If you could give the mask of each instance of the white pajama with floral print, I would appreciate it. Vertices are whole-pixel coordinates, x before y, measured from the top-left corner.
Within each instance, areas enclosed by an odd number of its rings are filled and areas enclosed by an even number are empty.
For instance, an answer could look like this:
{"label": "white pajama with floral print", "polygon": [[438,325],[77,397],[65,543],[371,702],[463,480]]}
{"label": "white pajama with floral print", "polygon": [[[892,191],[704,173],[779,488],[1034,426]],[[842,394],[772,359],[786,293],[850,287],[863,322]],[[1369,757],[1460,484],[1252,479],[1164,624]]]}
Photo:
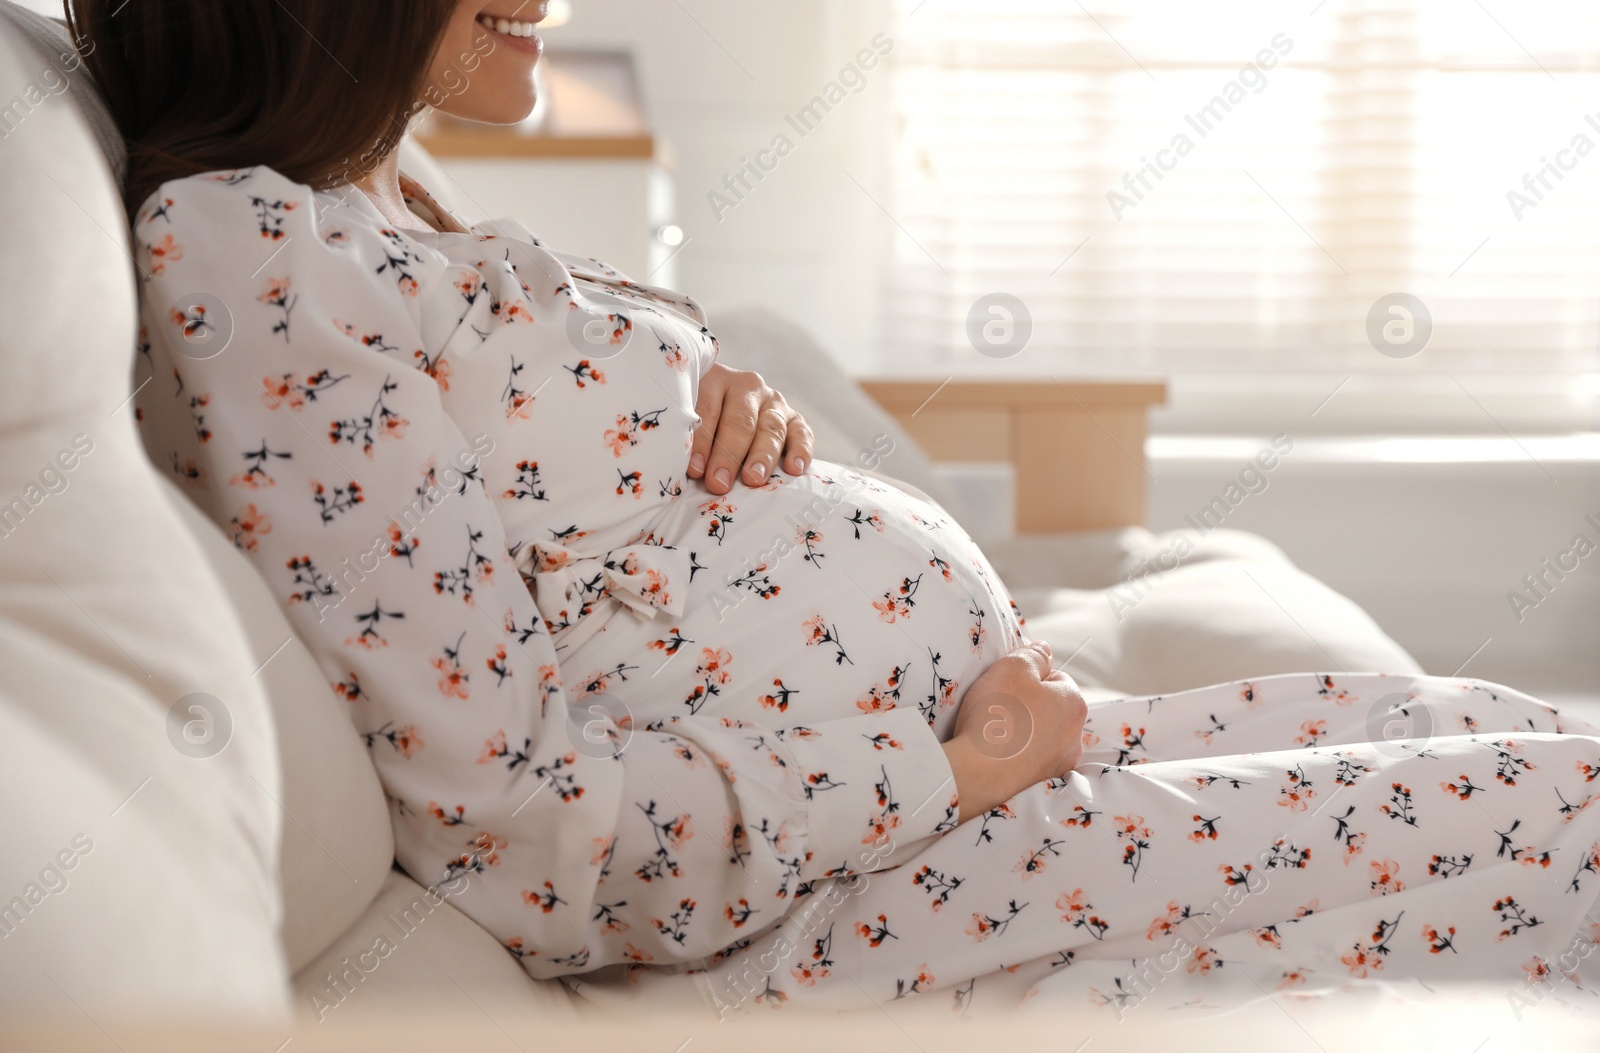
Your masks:
{"label": "white pajama with floral print", "polygon": [[[911,996],[948,998],[953,1008],[1013,1004],[1045,985],[1114,1010],[1146,996],[1149,960],[1174,962],[1165,997],[1247,969],[1287,986],[1378,975],[1519,975],[1555,960],[1600,895],[1600,738],[1524,695],[1479,681],[1310,672],[1093,707],[1082,766],[962,825],[943,748],[966,687],[1023,638],[1020,617],[984,555],[938,505],[892,479],[892,442],[719,497],[685,476],[700,378],[718,352],[700,307],[683,295],[634,283],[597,261],[548,250],[514,220],[479,223],[466,233],[398,231],[353,187],[317,192],[261,167],[166,183],[135,216],[143,283],[137,407],[150,453],[258,566],[367,744],[391,804],[398,863],[420,883],[440,886],[537,978],[558,977],[595,1002],[703,995],[717,1012],[794,1004],[863,1005]],[[1408,742],[1375,741],[1366,717],[1379,700],[1432,732]]]}

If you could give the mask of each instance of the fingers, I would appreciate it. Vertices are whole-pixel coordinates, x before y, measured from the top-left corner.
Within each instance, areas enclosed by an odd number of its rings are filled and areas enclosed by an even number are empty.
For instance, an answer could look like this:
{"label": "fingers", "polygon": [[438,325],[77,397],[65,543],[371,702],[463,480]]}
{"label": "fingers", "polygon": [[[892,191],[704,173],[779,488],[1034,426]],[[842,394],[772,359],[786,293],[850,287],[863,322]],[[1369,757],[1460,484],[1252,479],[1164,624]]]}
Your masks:
{"label": "fingers", "polygon": [[694,433],[687,476],[696,480],[704,475],[721,415],[723,402],[728,384],[725,373],[713,368],[702,378],[695,411],[702,420]]}
{"label": "fingers", "polygon": [[798,413],[794,413],[789,422],[784,447],[785,461],[785,471],[794,476],[802,475],[812,459],[814,437],[811,428]]}
{"label": "fingers", "polygon": [[1081,699],[1081,690],[1076,680],[1063,669],[1055,669],[1046,680],[1051,683],[1063,687],[1073,694]]}
{"label": "fingers", "polygon": [[1051,653],[1048,643],[1040,641],[1027,643],[1007,656],[1017,658],[1025,662],[1036,678],[1042,681],[1046,679],[1052,671],[1051,662]]}
{"label": "fingers", "polygon": [[760,390],[747,389],[742,391],[730,390],[723,401],[705,466],[706,487],[714,494],[725,494],[730,490],[755,437],[761,414]]}
{"label": "fingers", "polygon": [[743,480],[748,486],[760,486],[765,482],[780,454],[787,436],[791,412],[779,395],[765,402],[760,411],[753,439],[744,463]]}
{"label": "fingers", "polygon": [[706,489],[717,496],[730,492],[737,475],[749,486],[762,486],[772,474],[782,457],[785,471],[799,476],[811,460],[813,435],[807,423],[755,372],[733,370],[717,365],[702,377],[696,411],[701,419],[691,441],[687,478],[705,480]]}

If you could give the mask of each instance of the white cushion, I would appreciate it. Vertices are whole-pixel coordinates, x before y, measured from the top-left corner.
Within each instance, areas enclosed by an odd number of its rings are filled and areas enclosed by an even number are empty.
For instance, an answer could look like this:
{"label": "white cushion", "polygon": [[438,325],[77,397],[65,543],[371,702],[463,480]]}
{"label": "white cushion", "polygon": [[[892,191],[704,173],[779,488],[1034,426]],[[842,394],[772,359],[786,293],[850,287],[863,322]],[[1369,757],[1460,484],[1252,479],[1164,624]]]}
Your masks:
{"label": "white cushion", "polygon": [[[393,859],[393,841],[384,796],[362,743],[310,655],[293,635],[261,578],[193,504],[169,484],[165,502],[197,538],[201,554],[218,576],[244,626],[248,670],[261,669],[255,679],[271,700],[271,713],[282,756],[281,826],[282,938],[289,970],[297,969],[318,955],[365,912],[387,878]],[[72,85],[69,96],[83,113],[108,164],[119,171],[126,154],[104,106],[84,68],[60,57],[71,50],[70,36],[61,23],[0,1],[0,13],[12,20],[47,61],[28,64],[40,70],[47,64]]]}
{"label": "white cushion", "polygon": [[[393,839],[384,795],[360,738],[313,659],[293,634],[264,582],[212,524],[173,486],[166,484],[162,512],[179,517],[194,536],[203,559],[218,576],[230,601],[218,628],[232,624],[231,614],[242,620],[245,677],[258,668],[251,691],[265,691],[281,753],[282,789],[273,791],[283,807],[271,826],[281,826],[282,939],[289,971],[310,962],[365,913],[388,877],[393,859]],[[39,81],[46,93],[70,82],[70,92],[108,165],[119,172],[126,155],[105,108],[85,70],[70,57],[71,38],[62,24],[0,0],[0,12],[20,29],[43,60],[24,63],[23,68],[54,71],[48,82]],[[107,381],[125,381],[126,369],[106,372]],[[132,337],[114,344],[124,360]],[[120,213],[107,229],[120,229],[125,223]],[[107,259],[107,270],[126,270]]]}
{"label": "white cushion", "polygon": [[[127,451],[132,407],[121,406],[119,448],[135,462],[126,472],[139,492],[120,495],[123,507],[149,510],[154,530],[131,534],[109,503],[119,497],[114,486],[100,491],[108,506],[59,517],[55,533],[62,541],[83,536],[89,523],[118,524],[123,530],[117,558],[152,575],[174,566],[168,589],[174,599],[187,589],[195,602],[181,621],[203,623],[209,631],[192,631],[184,647],[167,640],[166,661],[174,670],[186,669],[225,696],[235,736],[241,733],[240,707],[262,749],[249,754],[260,786],[251,783],[255,813],[240,833],[256,842],[260,859],[279,862],[260,918],[269,932],[281,913],[280,948],[247,956],[256,999],[279,1011],[285,1002],[287,974],[310,963],[367,914],[391,877],[393,842],[386,801],[365,747],[327,681],[289,626],[264,582],[212,524],[167,479],[151,471],[140,450]],[[0,0],[0,26],[39,56],[11,65],[17,72],[39,71],[32,78],[42,90],[40,111],[73,108],[51,93],[61,90],[88,123],[100,158],[77,149],[74,168],[82,182],[105,184],[107,166],[120,173],[126,154],[92,81],[70,57],[70,37],[62,25]],[[176,898],[189,904],[191,925],[171,925],[157,938],[146,932],[125,943],[132,950],[164,945],[172,954],[193,955],[187,969],[170,970],[172,984],[199,968],[214,978],[209,985],[190,985],[196,998],[209,999],[208,1011],[231,1014],[238,999],[210,997],[240,970],[210,967],[204,961],[224,953],[190,939],[190,929],[199,924],[219,938],[238,937],[229,965],[238,965],[239,949],[253,946],[251,934],[236,931],[232,915],[250,905],[244,895],[222,910],[213,895]],[[98,274],[118,287],[117,310],[105,311],[108,353],[115,352],[115,365],[98,370],[96,387],[119,403],[126,399],[133,320],[127,262],[106,243],[97,246]],[[43,384],[50,370],[62,377],[48,350],[69,345],[68,330],[86,343],[75,313],[58,304],[54,318],[62,324],[53,344],[17,345]],[[513,965],[511,972],[524,1000],[566,1007],[567,995],[559,984],[538,984]],[[158,980],[159,969],[138,982],[123,977],[124,994],[135,1004],[175,1005]],[[34,764],[10,766],[0,777],[28,781],[53,759],[46,743],[28,743],[37,755]],[[51,170],[66,190],[43,217],[53,223],[78,195],[71,179]],[[484,941],[475,949],[493,969],[511,963],[508,954],[479,930]],[[160,906],[139,885],[140,870],[133,868],[123,893],[126,900]],[[113,201],[114,214],[98,209],[92,217],[108,232],[123,230],[126,219]],[[128,908],[124,913],[159,928],[162,913]],[[159,841],[151,840],[145,870],[160,871]],[[91,983],[75,984],[60,970],[54,971],[76,995],[91,995]],[[22,386],[16,385],[17,408],[38,403]],[[229,803],[208,790],[195,795],[221,809]],[[12,253],[7,266],[28,265],[29,254]],[[408,1003],[431,996],[419,988],[405,992]],[[111,461],[103,440],[91,459]],[[0,712],[0,728],[12,723],[10,706]],[[19,296],[18,303],[53,305],[51,301]],[[62,845],[75,870],[80,861],[68,845]],[[144,666],[155,665],[142,651],[132,648]],[[274,734],[281,748],[276,759],[270,754]],[[147,595],[150,586],[142,583],[131,595]],[[71,638],[63,643],[68,651],[84,642]],[[30,111],[25,120],[43,127],[40,118]],[[69,766],[56,763],[58,777],[65,778]],[[72,287],[58,277],[53,283],[64,291]],[[64,250],[60,257],[64,265],[75,256]],[[20,128],[8,147],[30,129]],[[31,244],[55,244],[41,236]],[[47,928],[33,923],[42,939]],[[77,290],[86,288],[79,272]]]}
{"label": "white cushion", "polygon": [[296,1008],[336,1038],[341,1033],[355,1034],[394,1017],[417,1013],[424,1004],[434,1013],[469,1012],[477,1004],[494,1007],[495,1012],[529,1013],[559,1024],[578,1020],[577,1008],[558,981],[532,981],[513,957],[488,933],[450,903],[444,886],[431,892],[396,869],[388,874],[379,895],[359,920],[295,978]]}
{"label": "white cushion", "polygon": [[201,542],[201,553],[215,570],[243,622],[252,668],[261,667],[256,678],[267,693],[277,736],[282,771],[284,818],[281,868],[284,904],[283,938],[290,971],[301,969],[362,916],[379,893],[393,863],[393,837],[385,797],[363,742],[321,670],[293,632],[263,579],[210,520],[173,486],[169,500]]}
{"label": "white cushion", "polygon": [[1244,531],[1220,528],[1198,537],[1193,532],[1179,531],[1156,534],[1142,526],[1062,534],[1024,535],[986,541],[983,549],[1004,582],[1030,586],[1065,586],[1080,589],[1102,589],[1141,574],[1146,566],[1157,569],[1180,551],[1176,538],[1184,536],[1190,549],[1182,560],[1184,566],[1216,560],[1237,559],[1290,563],[1283,551],[1265,538]]}
{"label": "white cushion", "polygon": [[1170,570],[1146,563],[1155,553],[1172,550],[1178,532],[1140,539],[1137,533],[1123,537],[1134,543],[1117,557],[1113,538],[1101,534],[1084,539],[1089,555],[1072,556],[1079,540],[1062,534],[1051,538],[1062,564],[1077,567],[1081,581],[1103,580],[1110,569],[1152,566],[1152,572],[1106,588],[1015,588],[1012,595],[1028,620],[1024,630],[1030,638],[1046,640],[1090,698],[1167,693],[1229,681],[1292,672],[1346,672],[1423,673],[1421,666],[1352,601],[1292,565],[1274,545],[1247,535],[1216,539],[1212,551],[1201,549],[1187,562]]}
{"label": "white cushion", "polygon": [[125,146],[109,110],[88,73],[75,52],[70,31],[60,19],[45,16],[6,0],[0,0],[0,17],[7,18],[45,62],[34,66],[33,72],[42,75],[48,65],[60,80],[39,84],[46,92],[56,92],[62,80],[72,86],[68,95],[77,106],[112,172],[115,181],[120,185],[126,170],[127,156]]}
{"label": "white cushion", "polygon": [[7,204],[6,247],[0,254],[0,316],[5,317],[4,383],[0,391],[0,578],[0,655],[7,672],[0,689],[0,1018],[24,1007],[114,1013],[161,1007],[176,1018],[280,1019],[288,1004],[278,873],[281,789],[271,719],[236,617],[216,576],[195,553],[196,541],[164,499],[162,484],[139,444],[128,399],[135,330],[134,288],[120,204],[108,170],[76,107],[38,83],[48,62],[0,18],[0,99],[32,100],[0,148],[0,200]]}

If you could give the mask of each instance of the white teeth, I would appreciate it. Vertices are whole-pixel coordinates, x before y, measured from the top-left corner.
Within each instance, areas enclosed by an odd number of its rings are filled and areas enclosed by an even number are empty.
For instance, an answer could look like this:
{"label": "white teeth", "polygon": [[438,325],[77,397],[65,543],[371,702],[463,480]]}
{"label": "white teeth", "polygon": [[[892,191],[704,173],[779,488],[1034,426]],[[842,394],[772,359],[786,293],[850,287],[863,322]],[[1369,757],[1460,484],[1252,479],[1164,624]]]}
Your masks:
{"label": "white teeth", "polygon": [[479,17],[479,21],[485,28],[506,35],[524,38],[534,37],[536,30],[536,23],[499,18],[486,14]]}

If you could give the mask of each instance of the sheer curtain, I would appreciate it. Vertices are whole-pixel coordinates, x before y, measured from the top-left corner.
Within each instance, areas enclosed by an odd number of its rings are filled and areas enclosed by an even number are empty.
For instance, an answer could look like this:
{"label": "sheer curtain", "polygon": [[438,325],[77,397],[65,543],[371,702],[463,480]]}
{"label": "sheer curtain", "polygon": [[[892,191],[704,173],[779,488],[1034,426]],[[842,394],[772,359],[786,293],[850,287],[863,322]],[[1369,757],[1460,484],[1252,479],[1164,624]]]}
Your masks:
{"label": "sheer curtain", "polygon": [[1286,371],[1567,374],[1595,369],[1600,317],[1600,9],[1559,0],[1311,0],[1289,7],[1282,3],[1074,0],[896,0],[892,164],[883,210],[894,221],[882,320],[888,369],[984,367],[967,332],[973,303],[993,292],[1017,296],[1031,317],[1030,367],[1078,372],[1251,373]]}

